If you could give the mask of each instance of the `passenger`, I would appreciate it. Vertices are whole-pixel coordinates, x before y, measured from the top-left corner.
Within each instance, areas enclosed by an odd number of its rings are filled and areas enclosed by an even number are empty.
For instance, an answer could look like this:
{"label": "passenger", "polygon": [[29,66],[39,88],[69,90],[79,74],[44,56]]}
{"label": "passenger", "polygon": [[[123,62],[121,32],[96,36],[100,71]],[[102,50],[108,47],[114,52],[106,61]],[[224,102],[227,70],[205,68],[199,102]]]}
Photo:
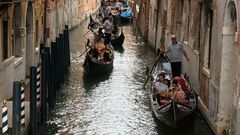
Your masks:
{"label": "passenger", "polygon": [[96,47],[94,47],[93,50],[93,58],[98,59],[99,56],[98,51]]}
{"label": "passenger", "polygon": [[179,85],[177,80],[173,80],[170,87],[168,91],[168,97],[172,97],[170,98],[177,100],[175,101],[180,101],[184,99],[185,99],[186,96],[185,95],[184,91],[182,90],[180,85]]}
{"label": "passenger", "polygon": [[116,10],[120,10],[122,6],[123,6],[121,2],[118,1],[120,0],[116,0],[115,5]]}
{"label": "passenger", "polygon": [[103,60],[106,64],[106,62],[111,62],[110,53],[111,52],[104,51],[103,54]]}
{"label": "passenger", "polygon": [[154,83],[153,90],[154,97],[153,98],[154,101],[157,99],[158,104],[160,105],[160,100],[165,97],[165,94],[166,96],[168,90],[168,86],[165,80],[165,76],[164,73],[160,73],[157,77],[157,82]]}

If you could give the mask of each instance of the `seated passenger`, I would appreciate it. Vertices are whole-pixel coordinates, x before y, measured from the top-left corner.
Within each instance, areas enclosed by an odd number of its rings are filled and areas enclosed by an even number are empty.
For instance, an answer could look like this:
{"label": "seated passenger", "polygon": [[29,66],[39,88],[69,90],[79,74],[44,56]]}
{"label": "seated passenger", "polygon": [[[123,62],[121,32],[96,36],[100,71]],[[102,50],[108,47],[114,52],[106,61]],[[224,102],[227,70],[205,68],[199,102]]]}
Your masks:
{"label": "seated passenger", "polygon": [[99,56],[98,51],[96,47],[94,47],[93,50],[93,58],[98,59]]}
{"label": "seated passenger", "polygon": [[185,99],[185,94],[183,90],[182,90],[180,85],[179,85],[177,80],[173,80],[170,87],[168,91],[168,97],[172,97],[170,98],[177,100],[175,101],[180,101],[184,99]]}
{"label": "seated passenger", "polygon": [[104,50],[103,56],[103,60],[106,62],[110,62],[111,61],[110,54],[109,52],[105,51]]}
{"label": "seated passenger", "polygon": [[122,6],[123,6],[121,2],[118,1],[120,0],[116,0],[116,2],[114,6],[115,6],[117,10],[120,10]]}
{"label": "seated passenger", "polygon": [[164,73],[160,73],[157,77],[157,80],[154,84],[153,89],[153,93],[154,95],[153,100],[155,101],[157,97],[157,101],[160,105],[160,102],[161,98],[165,97],[166,94],[168,89],[168,86],[165,80],[165,76]]}
{"label": "seated passenger", "polygon": [[106,47],[102,49],[101,56],[102,62],[103,60],[106,64],[106,62],[111,62],[111,51],[109,47],[108,46],[104,46]]}
{"label": "seated passenger", "polygon": [[176,77],[174,77],[173,80],[177,80],[179,85],[180,85],[182,90],[184,91],[185,95],[188,95],[190,91],[189,90],[189,89],[186,84],[184,79],[182,77],[178,76]]}

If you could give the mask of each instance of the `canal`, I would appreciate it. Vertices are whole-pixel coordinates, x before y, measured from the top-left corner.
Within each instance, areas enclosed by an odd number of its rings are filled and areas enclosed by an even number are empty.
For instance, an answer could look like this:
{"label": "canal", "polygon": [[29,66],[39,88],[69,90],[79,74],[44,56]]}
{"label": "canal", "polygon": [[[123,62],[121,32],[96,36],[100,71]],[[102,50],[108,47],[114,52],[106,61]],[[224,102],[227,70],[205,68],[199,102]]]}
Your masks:
{"label": "canal", "polygon": [[[66,135],[64,134],[73,135],[212,135],[210,130],[198,112],[196,112],[193,122],[184,127],[177,129],[168,127],[162,124],[154,118],[150,109],[148,91],[142,88],[146,78],[145,73],[146,65],[152,66],[155,56],[154,51],[142,42],[137,42],[133,34],[131,26],[124,26],[123,29],[126,37],[124,42],[123,49],[117,50],[115,52],[114,68],[112,72],[108,74],[99,76],[91,76],[85,75],[82,65],[84,60],[84,55],[80,57],[81,53],[86,49],[82,40],[83,34],[87,32],[85,22],[70,31],[71,61],[71,66],[64,84],[58,92],[55,107],[49,111],[48,120],[41,128],[38,134],[41,135],[45,134],[48,135],[57,134]],[[91,33],[90,33],[85,36],[89,37]]]}

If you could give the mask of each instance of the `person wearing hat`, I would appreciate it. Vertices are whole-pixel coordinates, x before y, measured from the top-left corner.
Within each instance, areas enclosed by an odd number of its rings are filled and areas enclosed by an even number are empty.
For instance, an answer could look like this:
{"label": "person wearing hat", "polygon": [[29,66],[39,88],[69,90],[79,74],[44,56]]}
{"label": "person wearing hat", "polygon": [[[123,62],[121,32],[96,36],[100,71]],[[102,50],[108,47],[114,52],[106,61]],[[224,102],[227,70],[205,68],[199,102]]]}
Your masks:
{"label": "person wearing hat", "polygon": [[[177,36],[173,35],[171,37],[172,42],[167,46],[166,51],[167,56],[171,56],[169,57],[171,62],[172,75],[173,79],[175,76],[181,76],[181,72],[182,58],[182,54],[184,55],[188,62],[189,60],[189,59],[183,46],[180,42],[177,42],[176,37]],[[162,49],[161,50],[162,52]]]}

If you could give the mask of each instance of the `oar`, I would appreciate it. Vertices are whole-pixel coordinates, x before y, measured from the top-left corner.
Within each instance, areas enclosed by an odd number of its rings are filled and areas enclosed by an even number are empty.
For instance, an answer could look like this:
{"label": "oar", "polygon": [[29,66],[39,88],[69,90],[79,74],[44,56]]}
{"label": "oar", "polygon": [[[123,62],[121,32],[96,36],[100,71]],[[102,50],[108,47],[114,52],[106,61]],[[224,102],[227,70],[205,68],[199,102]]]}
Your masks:
{"label": "oar", "polygon": [[[160,56],[160,54],[159,54],[155,62],[150,71],[151,74],[153,70],[157,63]],[[144,89],[150,77],[149,73],[148,76],[143,86]]]}
{"label": "oar", "polygon": [[86,50],[79,55],[79,57],[83,56],[83,54],[84,54],[90,49],[88,49]]}
{"label": "oar", "polygon": [[95,43],[100,40],[103,35],[102,33],[101,35],[98,35],[100,36],[96,39],[94,39],[94,43]]}
{"label": "oar", "polygon": [[[90,41],[91,40],[87,39],[87,43],[84,44],[86,44],[86,48],[84,52],[83,52],[78,56],[80,57],[88,51],[90,47],[89,46]],[[88,50],[87,48],[88,46]]]}

